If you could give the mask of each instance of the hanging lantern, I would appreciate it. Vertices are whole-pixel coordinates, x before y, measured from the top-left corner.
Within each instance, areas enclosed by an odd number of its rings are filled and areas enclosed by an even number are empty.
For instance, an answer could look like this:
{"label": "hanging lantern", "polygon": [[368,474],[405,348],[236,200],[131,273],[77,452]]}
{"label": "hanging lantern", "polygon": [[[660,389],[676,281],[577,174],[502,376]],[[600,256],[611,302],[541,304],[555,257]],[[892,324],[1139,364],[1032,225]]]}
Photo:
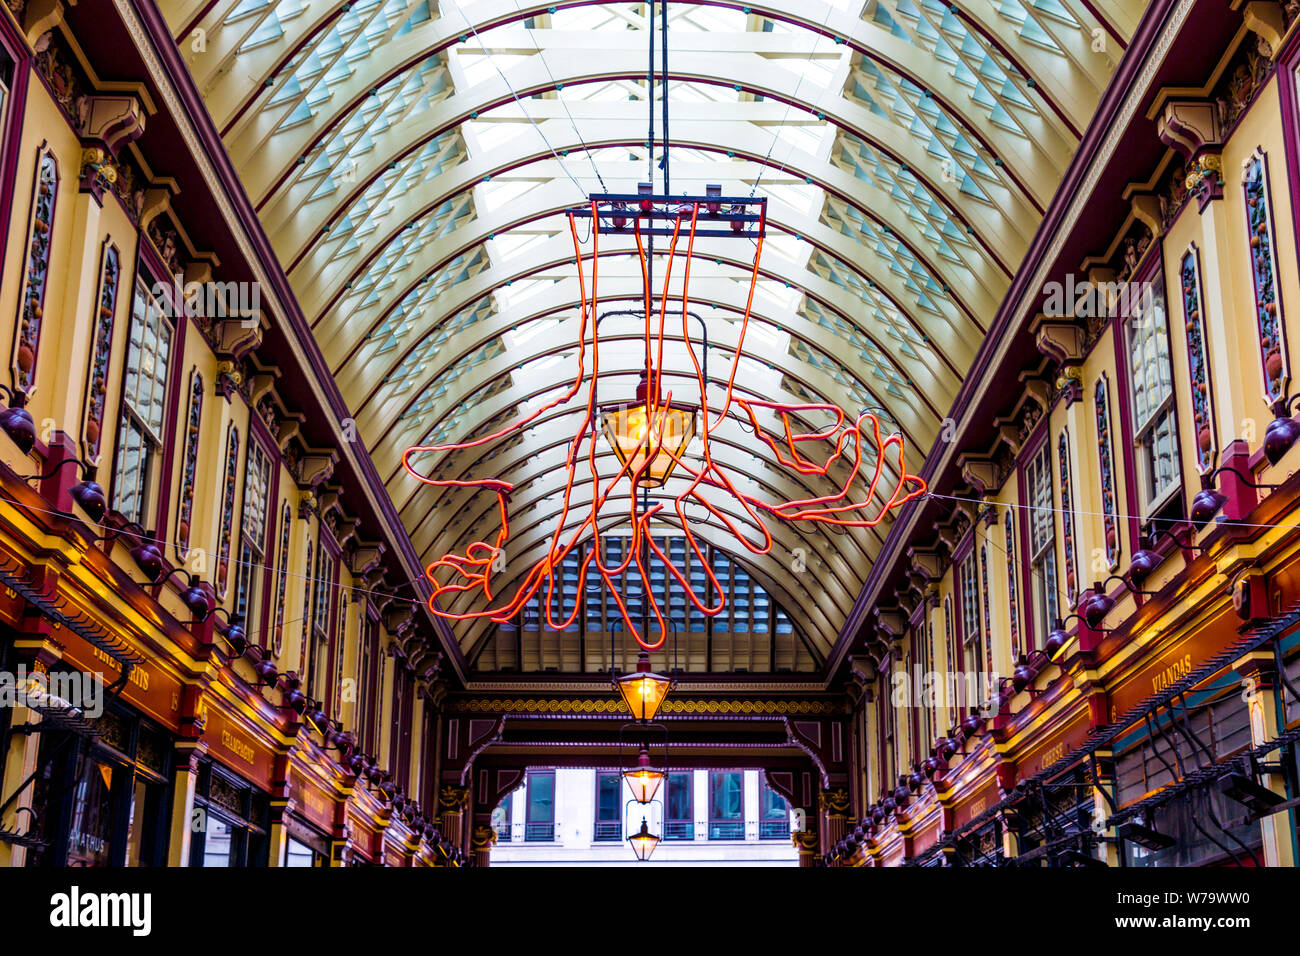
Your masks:
{"label": "hanging lantern", "polygon": [[660,837],[649,832],[647,820],[643,817],[640,830],[628,838],[639,861],[643,862],[647,861],[660,841]]}
{"label": "hanging lantern", "polygon": [[604,435],[621,463],[631,473],[643,467],[650,452],[655,454],[642,474],[641,483],[647,487],[658,487],[664,484],[695,434],[696,424],[695,410],[664,404],[657,394],[652,401],[648,400],[649,388],[647,372],[643,372],[637,387],[635,403],[610,407],[601,414]]}
{"label": "hanging lantern", "polygon": [[664,771],[652,767],[648,750],[642,746],[635,769],[624,771],[623,776],[631,790],[634,798],[640,804],[648,804],[653,800],[665,778]]}
{"label": "hanging lantern", "polygon": [[648,654],[643,651],[639,656],[636,670],[613,681],[635,720],[646,722],[654,719],[671,685],[671,679],[651,672]]}

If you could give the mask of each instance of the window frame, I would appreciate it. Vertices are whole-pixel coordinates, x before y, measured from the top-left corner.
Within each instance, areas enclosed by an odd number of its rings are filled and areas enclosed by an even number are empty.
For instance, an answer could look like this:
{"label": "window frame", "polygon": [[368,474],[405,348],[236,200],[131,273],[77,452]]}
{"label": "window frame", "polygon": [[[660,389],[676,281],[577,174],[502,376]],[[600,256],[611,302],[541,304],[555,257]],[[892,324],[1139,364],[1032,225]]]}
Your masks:
{"label": "window frame", "polygon": [[310,623],[305,632],[310,641],[307,672],[304,676],[307,685],[306,692],[309,697],[323,701],[335,699],[334,688],[337,682],[335,655],[339,593],[341,554],[323,524],[319,530],[311,583]]}
{"label": "window frame", "polygon": [[[496,835],[496,843],[512,843],[513,806],[514,790],[504,795],[491,814],[490,823]],[[497,811],[501,811],[500,816]]]}
{"label": "window frame", "polygon": [[[39,740],[38,761],[48,772],[36,779],[31,801],[39,812],[31,826],[33,834],[48,841],[46,845],[29,851],[26,865],[68,867],[72,840],[78,835],[104,838],[103,860],[92,865],[99,868],[166,866],[169,846],[168,807],[171,803],[174,762],[170,755],[172,738],[167,729],[123,704],[111,701],[106,708],[101,727],[110,722],[119,731],[116,737],[109,734],[72,749],[59,748],[55,737]],[[106,769],[110,778],[101,790],[103,814],[98,832],[80,826],[89,780],[102,781],[103,777],[92,774]],[[146,734],[159,744],[159,765],[150,767],[142,753],[141,743]],[[145,806],[137,806],[137,797],[144,786]],[[56,665],[59,671],[67,671],[67,665]],[[139,854],[132,860],[133,848]]]}
{"label": "window frame", "polygon": [[912,731],[915,739],[912,750],[913,760],[918,761],[927,757],[936,733],[930,705],[924,697],[927,676],[933,672],[933,663],[930,658],[926,629],[927,622],[923,603],[909,622],[909,629],[911,649],[910,658],[912,669],[907,682],[909,697],[917,695],[916,699],[912,700]]}
{"label": "window frame", "polygon": [[[259,627],[265,617],[272,589],[267,587],[267,580],[272,570],[267,563],[268,542],[273,542],[278,518],[275,506],[278,502],[279,457],[259,424],[255,411],[251,414],[244,454],[244,466],[240,492],[239,528],[235,538],[237,551],[234,586],[235,609],[240,611],[241,587],[246,582],[250,589],[245,598],[244,625],[249,635],[265,633],[267,640],[258,642],[265,647],[272,647],[274,636]],[[245,559],[245,550],[256,544],[248,533],[250,477],[255,448],[265,466],[265,497],[261,533],[260,550],[252,561]]]}
{"label": "window frame", "polygon": [[[119,381],[111,475],[110,506],[114,513],[147,529],[154,523],[163,525],[169,480],[168,451],[174,444],[170,420],[173,416],[171,392],[175,381],[176,354],[184,346],[181,334],[183,323],[178,321],[165,285],[152,279],[152,270],[142,261],[143,253],[138,256],[132,292],[131,313],[127,324],[123,373]],[[151,309],[156,311],[158,329],[167,331],[166,368],[161,380],[153,378],[160,391],[161,418],[156,432],[128,399],[126,367],[132,363],[134,334],[140,321],[137,305],[142,295],[145,302],[145,329],[149,322]],[[139,476],[134,483],[139,502],[133,513],[122,510],[125,478],[123,470],[124,441],[128,434],[128,424],[133,424],[141,438]],[[153,294],[156,288],[164,289],[165,304]],[[156,357],[158,349],[156,340],[152,353]]]}
{"label": "window frame", "polygon": [[393,657],[393,692],[390,721],[390,766],[395,780],[409,792],[410,788],[409,774],[411,759],[413,705],[415,694],[415,682],[412,674],[398,657]]}
{"label": "window frame", "polygon": [[[252,784],[209,759],[205,759],[201,764],[195,791],[194,807],[203,813],[204,828],[193,833],[191,843],[189,866],[204,868],[208,827],[214,818],[232,828],[231,862],[226,865],[230,868],[242,868],[268,866],[270,849],[269,828],[269,804],[267,795]],[[210,799],[213,777],[218,777],[230,788],[241,793],[242,812],[236,813]]]}
{"label": "window frame", "polygon": [[[692,770],[667,773],[663,784],[665,788],[663,818],[663,838],[674,842],[695,840],[694,800],[695,776]],[[686,795],[686,808],[684,817],[670,816],[671,808],[670,795],[672,791],[674,777],[684,779],[684,788]],[[686,824],[685,831],[674,830],[674,825],[679,825]]]}
{"label": "window frame", "polygon": [[[954,559],[958,597],[957,627],[961,661],[965,669],[960,676],[958,687],[965,689],[964,677],[968,673],[974,673],[977,677],[983,674],[982,657],[981,614],[982,610],[979,588],[979,568],[977,550],[972,536]],[[964,701],[965,706],[974,706],[976,701]],[[966,580],[969,568],[970,581]]]}
{"label": "window frame", "polygon": [[[18,152],[10,147],[19,140],[23,124],[29,79],[32,74],[32,55],[20,33],[7,18],[0,17],[0,51],[9,61],[11,75],[8,83],[4,84],[0,66],[0,85],[5,91],[0,102],[0,221],[10,222],[16,191],[16,179]],[[0,247],[0,271],[4,268],[8,243]]]}
{"label": "window frame", "polygon": [[[710,841],[740,842],[744,840],[745,817],[745,788],[743,771],[731,770],[710,770],[709,775],[708,806],[708,837]],[[734,777],[738,782],[739,805],[737,817],[720,817],[715,814],[715,796],[719,779],[725,777]],[[730,836],[725,834],[732,832],[718,829],[724,825],[730,826],[739,824],[739,836]]]}
{"label": "window frame", "polygon": [[359,729],[361,749],[372,752],[375,745],[375,723],[377,719],[374,706],[378,694],[375,686],[378,669],[377,665],[379,638],[379,617],[372,603],[367,602],[358,654],[358,694],[356,714],[356,722]]}
{"label": "window frame", "polygon": [[[1023,504],[1020,529],[1022,538],[1021,571],[1027,593],[1025,629],[1023,646],[1025,654],[1034,649],[1061,617],[1060,557],[1057,551],[1060,536],[1057,528],[1056,497],[1057,493],[1047,415],[1044,415],[1044,422],[1039,434],[1027,447],[1019,472],[1020,484],[1019,499]],[[1039,546],[1035,546],[1034,516],[1040,506],[1035,494],[1034,477],[1040,461],[1047,485],[1046,499],[1049,515],[1050,536]],[[1039,566],[1051,560],[1051,581],[1039,570]]]}
{"label": "window frame", "polygon": [[[1159,299],[1160,319],[1152,318],[1157,340],[1163,333],[1164,345],[1164,395],[1142,423],[1138,421],[1137,371],[1133,359],[1135,316],[1122,317],[1117,323],[1117,372],[1125,384],[1119,391],[1121,420],[1124,432],[1124,471],[1134,479],[1126,484],[1126,499],[1135,506],[1142,521],[1163,517],[1176,499],[1181,499],[1184,491],[1179,409],[1172,359],[1173,338],[1170,328],[1168,295],[1163,268],[1163,255],[1155,254],[1143,267],[1136,282],[1149,282],[1158,287],[1153,296]],[[1172,479],[1164,490],[1155,487],[1156,449],[1154,437],[1162,421],[1166,421],[1172,446],[1171,455]]]}
{"label": "window frame", "polygon": [[[786,798],[769,785],[765,773],[761,770],[758,774],[759,792],[758,835],[759,840],[777,840],[788,841],[790,837],[790,809]],[[779,801],[779,806],[769,806],[769,796]],[[781,821],[785,826],[779,827],[771,825]]]}
{"label": "window frame", "polygon": [[[525,804],[525,842],[536,843],[555,842],[556,814],[556,773],[554,769],[547,770],[528,770],[526,777]],[[533,798],[535,793],[534,780],[549,778],[551,788],[549,820],[535,819]],[[533,829],[536,827],[547,827],[545,831]],[[545,832],[545,836],[534,835]]]}
{"label": "window frame", "polygon": [[[621,842],[623,838],[624,823],[623,804],[623,785],[622,774],[618,771],[603,771],[599,770],[595,772],[593,811],[593,843]],[[613,808],[613,816],[609,819],[602,819],[603,808],[601,804],[602,784],[612,781],[614,785],[615,802]],[[610,836],[608,831],[603,832],[600,825],[614,823],[617,829]]]}

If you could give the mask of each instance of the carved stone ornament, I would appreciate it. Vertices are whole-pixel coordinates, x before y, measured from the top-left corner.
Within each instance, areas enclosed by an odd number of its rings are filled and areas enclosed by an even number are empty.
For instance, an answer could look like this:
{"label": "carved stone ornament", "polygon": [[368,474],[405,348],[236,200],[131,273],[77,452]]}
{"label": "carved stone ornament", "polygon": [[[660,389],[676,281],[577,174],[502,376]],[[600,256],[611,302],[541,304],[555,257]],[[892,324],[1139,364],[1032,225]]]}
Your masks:
{"label": "carved stone ornament", "polygon": [[819,791],[819,809],[830,817],[837,818],[846,818],[850,810],[850,798],[846,788],[832,788]]}
{"label": "carved stone ornament", "polygon": [[439,790],[439,808],[441,813],[453,813],[461,811],[468,807],[470,796],[470,788],[445,785]]}

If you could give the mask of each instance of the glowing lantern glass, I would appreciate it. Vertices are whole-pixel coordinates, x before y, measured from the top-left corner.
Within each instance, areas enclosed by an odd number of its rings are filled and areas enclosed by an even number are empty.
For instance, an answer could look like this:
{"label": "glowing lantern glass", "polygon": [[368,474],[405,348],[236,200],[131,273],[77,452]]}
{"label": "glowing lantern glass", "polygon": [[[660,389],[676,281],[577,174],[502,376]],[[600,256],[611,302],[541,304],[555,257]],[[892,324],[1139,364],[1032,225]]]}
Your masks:
{"label": "glowing lantern glass", "polygon": [[631,790],[634,798],[640,804],[648,804],[653,800],[665,778],[665,772],[652,767],[648,749],[642,748],[635,769],[624,771],[623,776]]}
{"label": "glowing lantern glass", "polygon": [[614,683],[628,707],[634,719],[640,721],[650,721],[654,719],[671,685],[671,680],[650,671],[649,656],[643,652],[638,659],[637,669],[631,673],[615,679]]}
{"label": "glowing lantern glass", "polygon": [[696,414],[694,408],[681,408],[665,404],[658,398],[653,402],[647,402],[648,387],[647,376],[644,371],[637,387],[635,403],[611,407],[601,414],[604,435],[620,461],[632,473],[643,466],[651,449],[656,451],[642,475],[642,486],[658,487],[663,485],[676,466],[676,459],[683,456],[696,431]]}
{"label": "glowing lantern glass", "polygon": [[632,846],[639,861],[643,862],[647,861],[660,841],[660,837],[649,832],[647,823],[644,817],[640,829],[636,834],[629,837],[629,842]]}

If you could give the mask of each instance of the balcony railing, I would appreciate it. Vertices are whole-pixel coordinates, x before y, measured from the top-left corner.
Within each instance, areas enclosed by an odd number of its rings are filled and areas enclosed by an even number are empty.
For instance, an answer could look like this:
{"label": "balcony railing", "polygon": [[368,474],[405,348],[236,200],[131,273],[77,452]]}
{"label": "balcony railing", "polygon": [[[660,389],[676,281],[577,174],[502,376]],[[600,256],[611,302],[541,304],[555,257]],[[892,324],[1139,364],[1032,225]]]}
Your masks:
{"label": "balcony railing", "polygon": [[554,841],[555,827],[553,822],[541,823],[530,822],[525,824],[525,841],[532,842],[550,842]]}
{"label": "balcony railing", "polygon": [[598,842],[611,842],[622,841],[622,821],[595,821],[593,839]]}
{"label": "balcony railing", "polygon": [[738,820],[736,821],[712,821],[709,825],[709,840],[744,840],[744,821]]}
{"label": "balcony railing", "polygon": [[693,821],[685,820],[687,821],[667,821],[664,825],[664,840],[694,840],[694,825]]}
{"label": "balcony railing", "polygon": [[788,840],[790,836],[789,819],[773,819],[771,820],[760,820],[759,825],[759,840]]}
{"label": "balcony railing", "polygon": [[508,822],[496,827],[496,843],[508,843],[512,841],[512,827]]}

